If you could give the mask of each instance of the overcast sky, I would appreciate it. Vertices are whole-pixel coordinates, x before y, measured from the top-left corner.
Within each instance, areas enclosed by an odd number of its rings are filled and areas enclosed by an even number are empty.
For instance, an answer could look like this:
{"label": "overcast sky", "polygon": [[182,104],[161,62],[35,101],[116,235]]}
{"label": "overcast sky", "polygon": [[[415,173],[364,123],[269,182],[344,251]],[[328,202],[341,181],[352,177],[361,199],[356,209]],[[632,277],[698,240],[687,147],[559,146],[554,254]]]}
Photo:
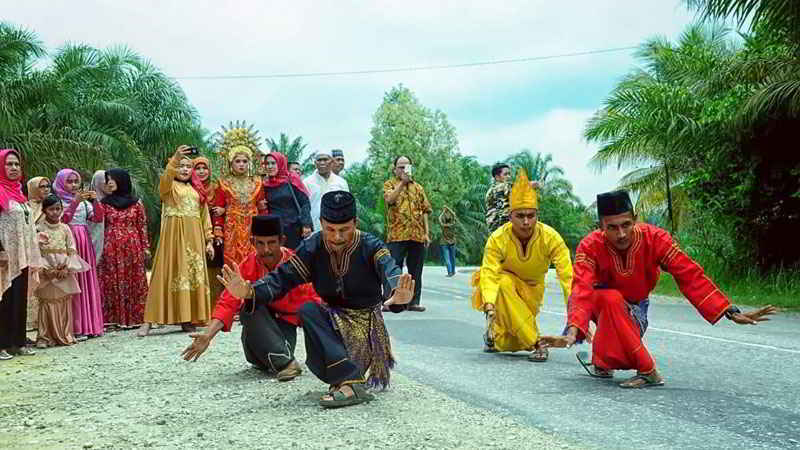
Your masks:
{"label": "overcast sky", "polygon": [[[1,0],[2,20],[33,29],[51,50],[68,41],[81,42],[100,48],[123,43],[150,59],[170,76],[243,75],[344,71],[462,63],[552,55],[631,46],[657,34],[674,38],[695,18],[681,0],[457,1],[325,2],[94,0]],[[349,162],[365,158],[373,115],[385,91],[400,83],[412,89],[425,106],[445,112],[458,132],[461,154],[477,156],[480,162],[490,164],[524,148],[551,154],[584,202],[591,203],[596,193],[613,188],[621,175],[616,169],[597,174],[586,166],[596,149],[581,138],[585,123],[620,78],[636,64],[631,51],[459,69],[326,77],[237,80],[180,80],[180,84],[199,111],[204,125],[212,132],[232,120],[243,119],[255,124],[263,136],[302,135],[312,150],[342,147]]]}

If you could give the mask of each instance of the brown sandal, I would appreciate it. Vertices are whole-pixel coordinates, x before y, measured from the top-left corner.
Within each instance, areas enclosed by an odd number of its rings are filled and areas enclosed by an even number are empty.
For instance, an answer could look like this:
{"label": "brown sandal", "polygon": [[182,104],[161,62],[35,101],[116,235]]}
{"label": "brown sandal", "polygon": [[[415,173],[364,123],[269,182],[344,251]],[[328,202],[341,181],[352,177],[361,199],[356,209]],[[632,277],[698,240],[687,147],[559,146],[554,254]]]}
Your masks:
{"label": "brown sandal", "polygon": [[649,374],[638,374],[621,383],[618,385],[622,388],[632,389],[649,387],[662,386],[665,384],[664,380],[655,370]]}
{"label": "brown sandal", "polygon": [[356,405],[361,403],[368,402],[374,399],[373,395],[366,392],[363,384],[350,384],[353,394],[349,396],[341,391],[342,386],[332,387],[332,392],[329,393],[331,400],[321,398],[318,404],[324,408],[330,409]]}

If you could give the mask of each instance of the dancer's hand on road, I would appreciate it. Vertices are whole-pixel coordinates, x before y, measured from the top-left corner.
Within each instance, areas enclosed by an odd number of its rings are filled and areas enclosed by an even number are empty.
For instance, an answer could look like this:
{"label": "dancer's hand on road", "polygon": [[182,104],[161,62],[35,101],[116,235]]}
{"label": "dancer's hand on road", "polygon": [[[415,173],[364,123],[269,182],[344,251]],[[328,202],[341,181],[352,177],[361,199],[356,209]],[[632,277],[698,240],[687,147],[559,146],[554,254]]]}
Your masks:
{"label": "dancer's hand on road", "polygon": [[404,305],[409,303],[413,299],[415,282],[410,274],[404,274],[399,277],[397,285],[391,298],[384,302],[384,306],[397,305]]}
{"label": "dancer's hand on road", "polygon": [[249,298],[251,293],[252,287],[242,276],[238,264],[234,263],[232,268],[225,263],[222,270],[222,274],[217,276],[218,279],[232,296],[242,299]]}
{"label": "dancer's hand on road", "polygon": [[206,351],[209,346],[212,338],[204,333],[192,333],[188,336],[194,341],[185,349],[184,349],[181,355],[185,361],[195,361]]}
{"label": "dancer's hand on road", "polygon": [[732,316],[731,319],[734,323],[745,325],[745,324],[756,325],[760,322],[768,321],[771,319],[766,316],[777,314],[778,309],[770,304],[757,310],[744,313],[737,313]]}
{"label": "dancer's hand on road", "polygon": [[536,344],[541,348],[568,348],[572,346],[575,341],[575,337],[563,336],[540,336]]}

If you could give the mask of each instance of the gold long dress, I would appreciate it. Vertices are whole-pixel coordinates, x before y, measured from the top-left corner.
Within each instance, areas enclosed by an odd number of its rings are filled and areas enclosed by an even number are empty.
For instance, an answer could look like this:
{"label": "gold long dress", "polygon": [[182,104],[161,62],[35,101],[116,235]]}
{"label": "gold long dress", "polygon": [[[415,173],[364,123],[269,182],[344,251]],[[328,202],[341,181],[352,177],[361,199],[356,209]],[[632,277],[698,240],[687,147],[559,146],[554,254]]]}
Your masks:
{"label": "gold long dress", "polygon": [[159,186],[159,194],[162,201],[162,214],[160,238],[154,261],[144,317],[144,322],[163,324],[180,324],[184,323],[203,324],[209,320],[211,312],[209,283],[205,253],[206,243],[212,241],[212,230],[208,206],[200,203],[198,194],[190,184],[176,181],[179,161],[172,158],[161,176]]}

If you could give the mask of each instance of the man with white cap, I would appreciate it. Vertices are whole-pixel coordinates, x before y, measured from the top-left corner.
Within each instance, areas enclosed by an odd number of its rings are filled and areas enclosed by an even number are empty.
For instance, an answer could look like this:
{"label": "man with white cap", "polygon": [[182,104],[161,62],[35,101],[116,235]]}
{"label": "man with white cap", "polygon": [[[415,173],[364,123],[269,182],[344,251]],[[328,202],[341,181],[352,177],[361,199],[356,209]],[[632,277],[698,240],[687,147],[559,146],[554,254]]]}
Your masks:
{"label": "man with white cap", "polygon": [[321,230],[320,217],[320,208],[322,196],[327,192],[336,191],[349,191],[349,186],[346,180],[332,172],[332,169],[335,162],[329,152],[321,151],[315,155],[315,164],[316,170],[309,176],[304,179],[304,183],[310,192],[311,216],[315,232]]}

